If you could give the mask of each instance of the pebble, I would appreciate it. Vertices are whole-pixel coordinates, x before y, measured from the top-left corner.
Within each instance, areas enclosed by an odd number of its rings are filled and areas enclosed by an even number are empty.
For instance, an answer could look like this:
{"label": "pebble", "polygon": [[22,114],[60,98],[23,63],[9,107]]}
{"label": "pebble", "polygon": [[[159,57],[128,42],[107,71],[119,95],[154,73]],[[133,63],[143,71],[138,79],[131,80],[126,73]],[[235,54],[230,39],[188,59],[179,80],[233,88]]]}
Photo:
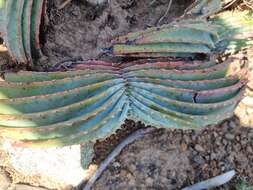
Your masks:
{"label": "pebble", "polygon": [[217,155],[216,153],[212,152],[210,156],[210,160],[212,160],[216,159]]}
{"label": "pebble", "polygon": [[121,164],[118,162],[113,162],[113,167],[118,169],[119,168],[121,167]]}
{"label": "pebble", "polygon": [[248,137],[252,139],[253,139],[253,130],[252,130],[248,133]]}
{"label": "pebble", "polygon": [[195,144],[195,150],[197,150],[199,152],[204,152],[205,150],[201,145],[197,144],[196,146]]}
{"label": "pebble", "polygon": [[151,177],[148,177],[145,181],[148,186],[152,186],[154,181]]}
{"label": "pebble", "polygon": [[237,125],[234,121],[230,121],[229,124],[230,127],[234,129],[238,126]]}
{"label": "pebble", "polygon": [[223,139],[222,142],[225,147],[228,143],[227,140]]}
{"label": "pebble", "polygon": [[4,189],[3,190],[8,188],[10,186],[11,182],[7,175],[2,171],[0,169],[0,189]]}
{"label": "pebble", "polygon": [[230,133],[226,133],[228,134],[225,134],[225,138],[228,140],[233,140],[235,137],[235,135]]}
{"label": "pebble", "polygon": [[194,162],[200,165],[204,164],[205,162],[204,158],[203,157],[198,155],[199,156],[196,156],[193,158]]}
{"label": "pebble", "polygon": [[252,154],[253,153],[253,149],[249,144],[246,149],[247,152]]}
{"label": "pebble", "polygon": [[188,147],[186,143],[182,143],[181,146],[181,151],[183,151],[183,152],[187,150]]}

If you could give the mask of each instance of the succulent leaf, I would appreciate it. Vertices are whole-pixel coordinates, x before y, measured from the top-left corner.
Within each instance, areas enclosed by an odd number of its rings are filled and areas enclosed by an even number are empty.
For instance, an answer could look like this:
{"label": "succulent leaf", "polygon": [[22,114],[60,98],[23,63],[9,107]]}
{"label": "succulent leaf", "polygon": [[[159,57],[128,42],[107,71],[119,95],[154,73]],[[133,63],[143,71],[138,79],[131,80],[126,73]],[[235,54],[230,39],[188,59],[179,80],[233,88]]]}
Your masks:
{"label": "succulent leaf", "polygon": [[0,136],[10,139],[20,146],[62,146],[90,141],[109,136],[117,130],[126,118],[138,119],[158,127],[197,128],[215,124],[231,116],[237,104],[243,96],[246,81],[233,72],[231,60],[220,64],[212,61],[208,62],[160,59],[150,60],[140,60],[123,64],[115,64],[97,61],[79,62],[71,71],[42,73],[32,72],[6,73],[0,84]]}
{"label": "succulent leaf", "polygon": [[21,1],[13,0],[1,0],[0,5],[0,36],[2,36],[8,49],[9,53],[13,59],[15,61],[23,63],[31,62],[33,58],[37,58],[41,55],[40,48],[39,34],[40,30],[41,19],[43,15],[44,4],[44,0],[19,0]]}
{"label": "succulent leaf", "polygon": [[[209,55],[215,53],[234,53],[253,44],[253,20],[252,14],[246,11],[241,12],[237,11],[233,12],[227,12],[221,13],[212,17],[208,20],[205,18],[186,18],[184,17],[169,24],[158,27],[154,27],[143,31],[139,31],[135,33],[130,33],[124,36],[119,37],[112,41],[113,45],[111,49],[113,54],[119,56],[146,57],[195,57],[199,54],[204,54]],[[214,0],[211,2],[218,3]]]}

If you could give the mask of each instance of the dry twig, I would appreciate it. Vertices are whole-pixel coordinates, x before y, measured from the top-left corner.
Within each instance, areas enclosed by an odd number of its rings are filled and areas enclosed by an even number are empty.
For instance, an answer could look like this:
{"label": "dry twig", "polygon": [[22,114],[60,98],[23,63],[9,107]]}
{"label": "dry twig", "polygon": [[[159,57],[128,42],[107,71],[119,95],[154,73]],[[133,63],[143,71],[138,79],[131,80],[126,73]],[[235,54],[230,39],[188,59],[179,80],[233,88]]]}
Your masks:
{"label": "dry twig", "polygon": [[153,131],[153,129],[151,128],[147,128],[145,129],[140,129],[131,134],[118,145],[109,155],[101,164],[97,170],[94,174],[89,180],[86,184],[83,190],[90,190],[96,181],[101,175],[107,167],[114,159],[115,157],[119,155],[123,148],[124,148],[131,143],[149,133]]}

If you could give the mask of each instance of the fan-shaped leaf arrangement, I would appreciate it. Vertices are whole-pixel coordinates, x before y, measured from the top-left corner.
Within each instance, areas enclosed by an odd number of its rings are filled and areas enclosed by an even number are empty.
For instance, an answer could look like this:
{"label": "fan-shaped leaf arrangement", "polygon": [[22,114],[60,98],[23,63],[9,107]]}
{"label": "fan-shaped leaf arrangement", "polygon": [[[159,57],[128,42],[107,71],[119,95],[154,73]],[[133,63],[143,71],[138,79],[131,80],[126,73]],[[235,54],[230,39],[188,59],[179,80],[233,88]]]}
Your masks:
{"label": "fan-shaped leaf arrangement", "polygon": [[0,36],[3,37],[5,43],[8,49],[9,53],[13,59],[15,61],[24,63],[31,62],[33,58],[37,58],[41,54],[40,49],[40,45],[39,36],[41,20],[43,12],[44,4],[45,0],[0,0]]}
{"label": "fan-shaped leaf arrangement", "polygon": [[231,64],[227,63],[180,61],[158,60],[141,60],[124,64],[115,64],[98,61],[91,61],[76,66],[73,70],[65,72],[53,72],[47,73],[29,72],[9,73],[5,74],[3,79],[0,83],[0,136],[11,139],[23,146],[61,146],[80,143],[106,137],[116,131],[127,117],[140,120],[158,127],[175,128],[198,128],[217,123],[231,116],[235,107],[243,95],[245,81],[240,79],[237,75],[233,75]]}
{"label": "fan-shaped leaf arrangement", "polygon": [[117,38],[113,41],[113,45],[110,50],[114,55],[138,57],[165,57],[169,56],[180,57],[194,57],[199,54],[204,54],[209,55],[213,53],[232,53],[253,44],[252,43],[253,33],[253,15],[246,11],[242,12],[235,12],[225,12],[214,17],[208,21],[204,18],[198,18],[180,19],[170,24],[159,27],[150,28],[146,30],[128,34]]}

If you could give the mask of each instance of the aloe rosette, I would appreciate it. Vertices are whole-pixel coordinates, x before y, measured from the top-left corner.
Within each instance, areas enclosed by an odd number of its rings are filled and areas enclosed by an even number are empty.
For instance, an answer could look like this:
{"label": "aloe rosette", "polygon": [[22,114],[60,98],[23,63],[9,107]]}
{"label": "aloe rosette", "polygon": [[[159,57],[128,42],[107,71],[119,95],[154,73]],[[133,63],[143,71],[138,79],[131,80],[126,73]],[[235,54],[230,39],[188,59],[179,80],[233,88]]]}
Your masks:
{"label": "aloe rosette", "polygon": [[0,0],[0,37],[2,37],[8,49],[10,55],[14,61],[23,63],[32,62],[32,59],[36,59],[41,55],[40,46],[40,41],[39,39],[41,20],[44,12],[45,2],[44,0]]}
{"label": "aloe rosette", "polygon": [[98,61],[91,61],[75,66],[75,69],[65,72],[30,72],[6,73],[0,83],[0,136],[11,140],[21,146],[62,146],[92,141],[109,136],[119,128],[126,118],[130,118],[143,121],[147,124],[151,124],[157,127],[176,128],[199,128],[218,123],[231,116],[237,104],[243,95],[244,88],[246,81],[240,78],[238,74],[233,75],[233,64],[226,62],[219,64],[215,62],[175,61],[158,59],[156,60],[141,60],[124,64],[116,64]]}
{"label": "aloe rosette", "polygon": [[176,57],[190,57],[194,58],[200,54],[210,55],[215,53],[234,53],[234,52],[252,45],[253,32],[253,18],[252,13],[245,11],[242,12],[236,11],[234,12],[224,12],[212,17],[208,21],[206,18],[198,17],[179,19],[169,24],[151,28],[145,30],[127,34],[127,35],[118,37],[112,41],[113,45],[109,50],[113,54],[119,56],[146,57],[167,57],[171,56]]}

